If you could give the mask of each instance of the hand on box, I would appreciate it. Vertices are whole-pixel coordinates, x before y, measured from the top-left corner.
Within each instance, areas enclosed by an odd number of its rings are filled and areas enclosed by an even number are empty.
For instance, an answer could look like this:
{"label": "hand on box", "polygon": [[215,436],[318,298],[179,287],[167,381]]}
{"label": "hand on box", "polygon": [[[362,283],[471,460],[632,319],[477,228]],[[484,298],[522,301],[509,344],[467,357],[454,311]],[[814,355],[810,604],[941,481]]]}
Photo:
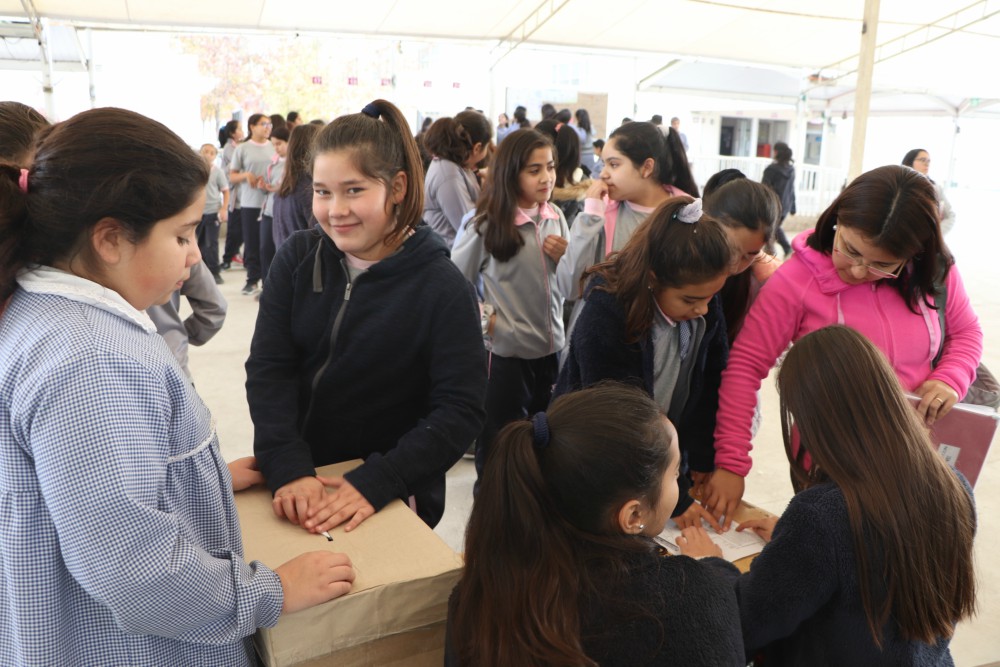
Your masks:
{"label": "hand on box", "polygon": [[745,479],[741,476],[721,468],[713,472],[710,478],[704,484],[702,502],[706,509],[711,512],[716,519],[720,519],[724,514],[725,520],[722,527],[727,531],[731,524],[733,516],[741,500],[745,487]]}
{"label": "hand on box", "polygon": [[326,490],[323,484],[317,477],[310,476],[300,478],[281,487],[276,491],[272,503],[272,507],[276,516],[286,519],[295,525],[302,525],[308,516],[309,509],[325,503],[327,497]]}
{"label": "hand on box", "polygon": [[751,519],[743,522],[738,526],[737,531],[751,530],[766,542],[770,542],[771,540],[774,528],[778,520],[778,517],[771,516],[763,518]]}
{"label": "hand on box", "polygon": [[232,486],[234,492],[243,490],[258,484],[263,484],[265,480],[262,474],[258,470],[255,457],[251,456],[241,458],[233,461],[228,464],[229,471],[232,477]]}
{"label": "hand on box", "polygon": [[677,544],[682,554],[693,558],[712,557],[722,557],[723,553],[721,548],[713,542],[707,532],[701,526],[685,528],[682,532],[682,535],[677,538]]}
{"label": "hand on box", "polygon": [[347,521],[344,531],[351,531],[375,513],[375,509],[364,497],[360,492],[342,477],[326,477],[316,476],[317,480],[324,485],[335,488],[334,492],[328,495],[324,504],[310,508],[305,527],[312,532],[318,533],[330,530]]}
{"label": "hand on box", "polygon": [[348,593],[355,578],[355,572],[348,556],[344,554],[322,551],[305,553],[281,565],[275,571],[281,582],[284,595],[282,613],[293,613],[326,602]]}
{"label": "hand on box", "polygon": [[707,521],[717,533],[722,533],[723,529],[714,516],[709,512],[699,503],[695,500],[685,512],[673,519],[677,526],[683,530],[689,527],[701,527],[703,520]]}

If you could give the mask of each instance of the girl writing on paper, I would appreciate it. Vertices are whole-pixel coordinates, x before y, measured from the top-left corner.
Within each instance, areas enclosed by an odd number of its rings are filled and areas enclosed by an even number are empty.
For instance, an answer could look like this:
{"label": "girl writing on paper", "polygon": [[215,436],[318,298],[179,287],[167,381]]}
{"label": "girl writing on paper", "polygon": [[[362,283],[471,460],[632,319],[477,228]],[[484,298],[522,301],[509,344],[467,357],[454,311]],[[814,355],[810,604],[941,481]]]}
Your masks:
{"label": "girl writing on paper", "polygon": [[[898,665],[953,665],[948,646],[957,622],[974,614],[976,597],[972,547],[976,524],[971,487],[935,452],[925,427],[907,399],[897,377],[884,355],[863,335],[845,326],[831,326],[804,336],[789,350],[776,380],[781,398],[782,427],[786,452],[802,491],[796,494],[781,517],[744,522],[739,530],[753,530],[769,542],[745,574],[735,579],[747,657],[762,656],[762,664],[781,666]],[[692,556],[707,555],[712,552],[679,539],[682,552]],[[793,442],[793,427],[800,437]]]}
{"label": "girl writing on paper", "polygon": [[445,662],[448,666],[546,665],[604,667],[669,664],[718,667],[745,665],[732,587],[714,571],[716,557],[698,561],[683,556],[667,557],[652,538],[662,531],[677,500],[680,453],[677,434],[656,403],[642,390],[615,383],[606,383],[556,398],[547,411],[508,425],[498,436],[467,526],[464,571],[450,601]]}

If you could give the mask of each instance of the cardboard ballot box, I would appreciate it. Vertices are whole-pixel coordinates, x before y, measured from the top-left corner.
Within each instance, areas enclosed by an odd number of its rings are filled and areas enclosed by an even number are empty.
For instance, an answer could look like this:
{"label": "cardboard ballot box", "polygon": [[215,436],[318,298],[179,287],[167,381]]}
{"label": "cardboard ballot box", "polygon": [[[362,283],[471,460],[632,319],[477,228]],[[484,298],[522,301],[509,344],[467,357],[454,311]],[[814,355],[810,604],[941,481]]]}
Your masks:
{"label": "cardboard ballot box", "polygon": [[[253,488],[236,494],[247,561],[260,560],[273,569],[303,552],[321,550],[344,552],[350,557],[357,575],[350,594],[319,606],[281,617],[276,627],[259,629],[253,641],[266,667],[306,667],[366,665],[442,665],[447,599],[459,576],[462,560],[401,501],[395,500],[348,534],[340,527],[330,532],[334,542],[277,518],[272,511],[270,492],[265,488]],[[362,464],[358,459],[317,469],[324,476],[340,475]]]}

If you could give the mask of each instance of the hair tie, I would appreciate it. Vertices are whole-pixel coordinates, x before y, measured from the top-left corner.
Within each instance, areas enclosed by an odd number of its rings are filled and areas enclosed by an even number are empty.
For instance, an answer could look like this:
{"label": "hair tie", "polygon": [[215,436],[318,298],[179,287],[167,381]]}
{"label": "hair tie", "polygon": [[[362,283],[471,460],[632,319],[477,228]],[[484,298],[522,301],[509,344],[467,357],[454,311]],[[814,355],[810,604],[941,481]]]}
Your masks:
{"label": "hair tie", "polygon": [[20,171],[20,175],[18,180],[18,184],[19,188],[24,194],[28,194],[28,182],[29,170],[22,168]]}
{"label": "hair tie", "polygon": [[373,102],[368,104],[362,109],[362,113],[372,118],[376,119],[380,119],[380,111],[376,104]]}
{"label": "hair tie", "polygon": [[674,213],[673,218],[687,224],[693,224],[699,221],[702,216],[703,209],[702,206],[702,199],[696,198],[690,203],[680,208]]}
{"label": "hair tie", "polygon": [[537,449],[542,450],[548,446],[550,438],[549,425],[545,411],[536,413],[532,418],[533,430],[533,444]]}

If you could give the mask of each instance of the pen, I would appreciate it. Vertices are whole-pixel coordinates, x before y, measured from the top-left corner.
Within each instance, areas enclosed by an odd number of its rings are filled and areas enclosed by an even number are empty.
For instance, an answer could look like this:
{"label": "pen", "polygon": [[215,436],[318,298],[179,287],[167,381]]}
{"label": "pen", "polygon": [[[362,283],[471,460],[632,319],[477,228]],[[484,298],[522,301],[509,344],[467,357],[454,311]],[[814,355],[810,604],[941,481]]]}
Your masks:
{"label": "pen", "polygon": [[329,541],[332,543],[333,539],[332,537],[328,531],[324,531],[320,534],[323,536]]}

